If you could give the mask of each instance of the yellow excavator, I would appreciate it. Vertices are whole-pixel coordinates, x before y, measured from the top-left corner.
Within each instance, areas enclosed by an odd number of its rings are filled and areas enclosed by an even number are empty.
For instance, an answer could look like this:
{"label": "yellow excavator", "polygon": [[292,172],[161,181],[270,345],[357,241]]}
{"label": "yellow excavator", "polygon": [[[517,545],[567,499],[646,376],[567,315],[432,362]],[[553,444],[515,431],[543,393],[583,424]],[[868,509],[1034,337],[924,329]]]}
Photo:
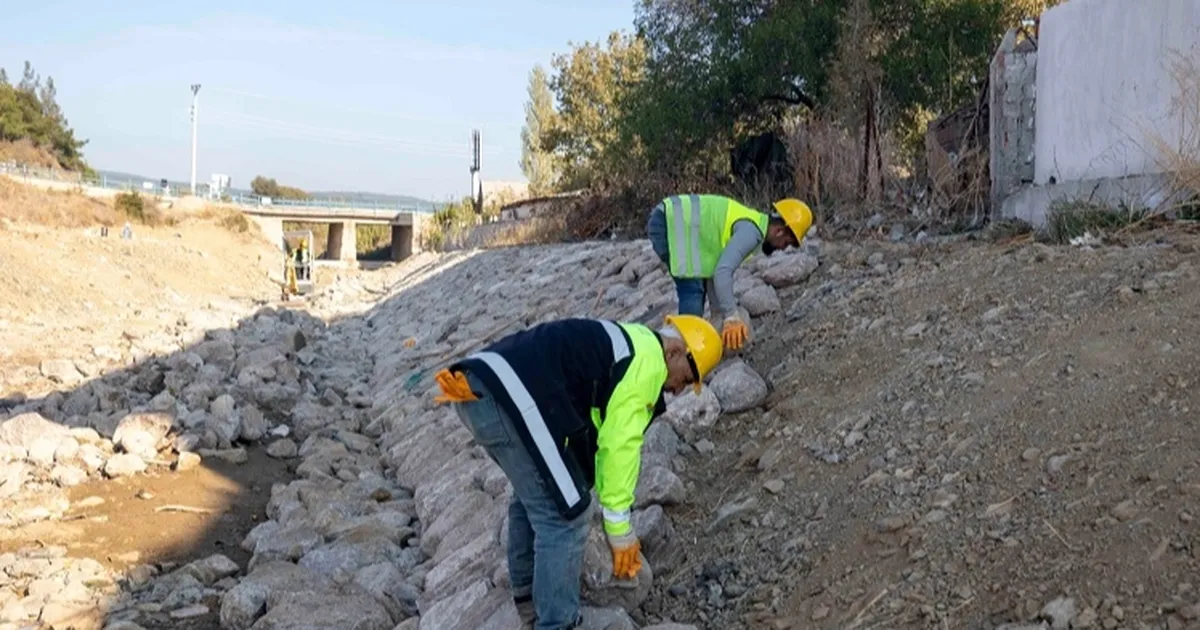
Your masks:
{"label": "yellow excavator", "polygon": [[284,234],[285,263],[283,293],[282,298],[285,302],[293,296],[309,294],[314,289],[312,252],[311,245],[313,241],[311,231],[289,231]]}

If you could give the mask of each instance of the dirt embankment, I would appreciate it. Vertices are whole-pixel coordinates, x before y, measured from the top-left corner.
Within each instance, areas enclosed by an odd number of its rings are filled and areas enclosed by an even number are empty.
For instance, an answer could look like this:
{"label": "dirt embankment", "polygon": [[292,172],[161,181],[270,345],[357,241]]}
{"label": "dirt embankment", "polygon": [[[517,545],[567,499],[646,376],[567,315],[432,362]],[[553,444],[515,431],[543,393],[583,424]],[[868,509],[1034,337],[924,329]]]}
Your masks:
{"label": "dirt embankment", "polygon": [[[671,620],[704,628],[989,628],[1011,623],[1060,628],[1186,628],[1200,620],[1197,459],[1195,422],[1200,258],[1196,236],[1164,232],[1123,248],[966,242],[931,244],[836,243],[743,266],[735,293],[753,317],[755,341],[741,357],[731,356],[703,394],[679,396],[647,435],[634,519],[648,559],[645,580],[632,590],[610,584],[602,536],[589,541],[585,575],[591,615],[625,630]],[[514,620],[503,567],[504,478],[476,449],[452,412],[432,404],[428,383],[406,386],[417,371],[501,332],[547,319],[583,315],[658,323],[673,307],[672,283],[644,243],[597,243],[421,257],[391,270],[340,281],[315,302],[325,313],[270,311],[236,323],[238,309],[278,294],[266,277],[276,258],[214,226],[137,229],[132,243],[83,231],[5,224],[1,269],[16,269],[0,299],[1,345],[25,388],[39,379],[83,379],[98,358],[124,364],[145,353],[167,357],[86,386],[39,409],[80,425],[47,441],[32,438],[9,466],[64,509],[32,510],[3,548],[61,545],[70,556],[97,559],[94,571],[132,572],[135,579],[100,599],[109,616],[151,627],[288,626],[321,615],[370,620],[367,627],[442,628],[471,618],[504,629]],[[67,613],[73,605],[36,576],[21,576],[0,599],[0,609],[25,616]],[[187,408],[166,437],[132,440],[158,426],[127,420],[134,408],[158,413]],[[110,463],[145,446],[146,472],[124,476]],[[196,449],[201,467],[171,472],[157,457],[179,462]],[[32,557],[0,555],[0,567],[27,566]],[[196,331],[210,331],[204,347],[181,348]],[[71,475],[89,464],[75,453],[94,455],[101,468]],[[139,527],[176,536],[130,536]],[[155,511],[173,503],[199,512]]]}
{"label": "dirt embankment", "polygon": [[[1023,244],[1010,247],[964,243],[947,249],[875,246],[832,247],[809,283],[780,293],[782,309],[759,324],[760,341],[745,359],[771,381],[772,393],[754,410],[721,419],[687,472],[691,494],[675,520],[683,548],[682,568],[661,577],[646,610],[715,628],[989,628],[1008,623],[1041,623],[1060,628],[1195,628],[1200,602],[1194,587],[1200,559],[1195,519],[1200,510],[1195,419],[1200,400],[1195,383],[1200,353],[1200,258],[1193,235],[1147,235],[1139,246],[1090,249]],[[713,530],[714,514],[735,508],[734,526]]]}
{"label": "dirt embankment", "polygon": [[173,225],[150,226],[134,223],[132,239],[120,238],[125,220],[109,201],[92,199],[80,194],[43,191],[0,177],[0,232],[4,241],[0,256],[0,398],[17,393],[36,395],[57,384],[71,385],[110,366],[121,357],[142,356],[167,350],[180,323],[199,330],[228,326],[259,303],[278,298],[279,253],[252,231],[230,229],[226,216],[219,212],[166,216]]}

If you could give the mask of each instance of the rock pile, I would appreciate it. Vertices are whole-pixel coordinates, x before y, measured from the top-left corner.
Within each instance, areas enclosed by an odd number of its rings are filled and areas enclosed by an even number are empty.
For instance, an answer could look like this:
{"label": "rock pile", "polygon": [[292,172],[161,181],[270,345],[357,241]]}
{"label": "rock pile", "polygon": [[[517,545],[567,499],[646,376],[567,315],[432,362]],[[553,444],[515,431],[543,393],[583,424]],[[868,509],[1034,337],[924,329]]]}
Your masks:
{"label": "rock pile", "polygon": [[[450,409],[433,405],[432,369],[518,329],[562,317],[598,317],[658,325],[674,307],[674,284],[646,243],[623,243],[525,248],[449,256],[406,281],[367,314],[327,323],[298,311],[265,309],[236,330],[209,330],[202,341],[177,353],[83,384],[70,393],[16,406],[0,428],[0,490],[12,502],[31,496],[29,507],[0,514],[5,526],[60,516],[67,506],[62,489],[90,478],[131,476],[155,467],[191,468],[203,457],[245,462],[247,446],[263,443],[271,457],[296,459],[296,480],[272,487],[266,520],[247,534],[241,547],[253,556],[244,568],[220,555],[178,568],[142,566],[123,582],[124,594],[104,604],[112,619],[134,629],[216,612],[224,629],[326,627],[369,629],[515,628],[517,616],[507,589],[504,545],[509,487],[506,480]],[[677,543],[667,509],[685,499],[684,454],[704,451],[697,432],[713,425],[722,410],[752,408],[767,395],[767,385],[749,367],[733,362],[714,377],[710,388],[671,399],[668,413],[647,431],[633,519],[647,560],[634,584],[613,584],[609,550],[598,525],[588,541],[584,583],[588,628],[638,628],[632,616],[649,593],[655,570],[670,568]],[[780,310],[776,289],[801,281],[816,268],[816,259],[802,253],[755,260],[738,272],[737,294],[754,316]],[[20,610],[0,619],[16,623],[48,614],[23,598]],[[646,628],[685,628],[667,623]]]}

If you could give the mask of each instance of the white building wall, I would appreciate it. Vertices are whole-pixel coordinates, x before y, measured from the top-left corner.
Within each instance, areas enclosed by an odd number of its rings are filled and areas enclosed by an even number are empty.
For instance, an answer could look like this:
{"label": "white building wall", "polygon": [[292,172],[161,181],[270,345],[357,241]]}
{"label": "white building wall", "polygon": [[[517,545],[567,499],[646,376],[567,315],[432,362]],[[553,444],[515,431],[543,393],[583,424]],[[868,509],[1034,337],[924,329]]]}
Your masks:
{"label": "white building wall", "polygon": [[1038,46],[1036,88],[1035,184],[1047,184],[1052,176],[1058,183],[1163,172],[1152,140],[1156,135],[1179,147],[1181,132],[1178,116],[1172,114],[1171,104],[1179,89],[1170,72],[1170,52],[1200,56],[1200,0],[1071,0],[1048,11],[1042,16]]}

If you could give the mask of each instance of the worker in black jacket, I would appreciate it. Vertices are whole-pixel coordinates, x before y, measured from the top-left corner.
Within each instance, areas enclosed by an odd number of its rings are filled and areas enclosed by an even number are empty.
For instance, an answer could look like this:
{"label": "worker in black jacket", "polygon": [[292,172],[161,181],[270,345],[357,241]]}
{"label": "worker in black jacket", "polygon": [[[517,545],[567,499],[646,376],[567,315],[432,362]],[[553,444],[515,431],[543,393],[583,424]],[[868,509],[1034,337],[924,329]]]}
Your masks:
{"label": "worker in black jacket", "polygon": [[614,577],[625,580],[636,576],[641,566],[640,546],[629,519],[639,472],[643,435],[653,417],[665,410],[663,392],[678,393],[691,383],[696,389],[722,358],[722,338],[705,318],[676,314],[658,331],[640,324],[588,319],[567,319],[542,324],[507,337],[441,371],[436,378],[443,393],[437,401],[454,403],[460,418],[512,483],[507,559],[514,600],[525,626],[545,630],[575,627],[579,620],[580,579],[591,505],[591,487],[595,486],[603,514],[604,529],[612,552]]}

